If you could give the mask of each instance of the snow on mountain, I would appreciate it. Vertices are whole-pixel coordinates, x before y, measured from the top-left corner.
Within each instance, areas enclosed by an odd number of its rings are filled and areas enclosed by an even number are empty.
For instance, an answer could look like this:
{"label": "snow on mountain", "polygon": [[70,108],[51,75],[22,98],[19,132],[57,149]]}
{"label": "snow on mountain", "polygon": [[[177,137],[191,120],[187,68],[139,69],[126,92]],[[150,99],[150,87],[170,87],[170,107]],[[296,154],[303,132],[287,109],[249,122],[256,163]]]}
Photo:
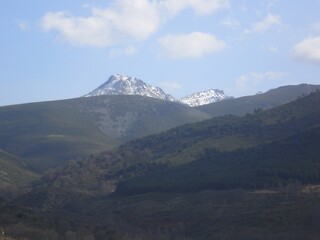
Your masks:
{"label": "snow on mountain", "polygon": [[225,93],[221,90],[213,89],[205,91],[194,93],[185,97],[181,98],[179,101],[184,104],[194,107],[208,104],[231,98],[224,94]]}
{"label": "snow on mountain", "polygon": [[204,105],[224,100],[230,98],[222,91],[217,89],[200,92],[195,93],[182,98],[178,100],[172,96],[164,92],[161,88],[152,86],[135,77],[131,77],[118,74],[115,74],[110,76],[108,80],[103,84],[93,91],[83,97],[89,97],[105,95],[137,95],[160,99],[168,101],[177,102],[193,107]]}
{"label": "snow on mountain", "polygon": [[104,95],[138,95],[143,96],[160,99],[170,101],[176,101],[175,98],[170,95],[165,93],[161,88],[152,86],[148,84],[137,78],[116,74],[114,75],[110,76],[108,80],[103,84],[99,87],[85,96],[86,97],[90,97]]}

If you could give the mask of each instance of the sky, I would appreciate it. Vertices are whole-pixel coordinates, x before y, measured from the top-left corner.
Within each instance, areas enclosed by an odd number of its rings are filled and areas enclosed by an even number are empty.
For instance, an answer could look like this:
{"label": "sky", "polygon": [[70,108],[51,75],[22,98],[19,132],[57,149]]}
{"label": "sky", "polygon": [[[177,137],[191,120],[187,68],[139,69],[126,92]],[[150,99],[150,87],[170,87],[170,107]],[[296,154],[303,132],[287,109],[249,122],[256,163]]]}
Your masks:
{"label": "sky", "polygon": [[160,87],[173,96],[179,98],[194,92],[212,89],[223,89],[227,95],[237,97],[247,95],[251,95],[284,85],[293,85],[303,83],[320,84],[320,0],[132,0],[27,0],[1,1],[0,16],[0,106],[23,103],[73,98],[83,96],[105,82],[109,76],[116,73],[136,77],[152,85]]}

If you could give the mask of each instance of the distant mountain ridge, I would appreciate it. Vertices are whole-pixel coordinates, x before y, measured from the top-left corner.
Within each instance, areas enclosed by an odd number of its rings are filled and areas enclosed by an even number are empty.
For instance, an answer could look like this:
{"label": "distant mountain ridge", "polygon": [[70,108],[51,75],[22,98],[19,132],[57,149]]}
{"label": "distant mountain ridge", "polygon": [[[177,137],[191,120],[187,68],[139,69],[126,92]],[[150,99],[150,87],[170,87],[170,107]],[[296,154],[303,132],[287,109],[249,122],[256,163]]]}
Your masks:
{"label": "distant mountain ridge", "polygon": [[261,93],[254,95],[228,99],[210,104],[195,107],[198,109],[205,112],[210,114],[214,117],[222,116],[227,115],[239,115],[239,116],[254,112],[254,110],[261,109],[269,109],[295,100],[300,97],[307,95],[320,89],[320,85],[302,84],[298,85],[294,85],[282,86],[268,91],[264,93]]}
{"label": "distant mountain ridge", "polygon": [[88,97],[108,95],[135,95],[148,97],[174,102],[178,102],[188,106],[193,107],[200,106],[212,103],[221,101],[227,99],[231,99],[221,90],[215,89],[211,89],[206,91],[198,92],[194,93],[180,99],[176,99],[172,96],[164,92],[161,88],[150,85],[146,83],[140,79],[119,74],[115,74],[110,76],[108,80],[103,84],[88,94],[83,97]]}

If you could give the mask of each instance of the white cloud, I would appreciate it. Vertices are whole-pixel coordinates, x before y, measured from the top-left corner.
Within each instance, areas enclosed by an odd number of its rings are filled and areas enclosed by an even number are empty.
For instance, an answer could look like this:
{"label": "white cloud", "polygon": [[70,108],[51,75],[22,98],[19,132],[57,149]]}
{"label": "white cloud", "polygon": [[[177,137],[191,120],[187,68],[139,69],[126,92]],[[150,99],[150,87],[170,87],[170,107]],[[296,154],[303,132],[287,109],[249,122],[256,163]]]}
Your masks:
{"label": "white cloud", "polygon": [[71,44],[80,46],[85,45],[100,47],[111,46],[121,43],[126,43],[130,41],[141,41],[146,39],[156,32],[161,25],[180,12],[188,8],[192,9],[196,14],[209,14],[221,9],[229,7],[229,0],[113,0],[108,8],[90,8],[89,4],[82,7],[90,9],[91,13],[88,17],[75,16],[66,12],[49,12],[42,17],[40,24],[44,31],[57,31],[59,35],[58,39],[67,41]]}
{"label": "white cloud", "polygon": [[166,81],[161,83],[161,87],[165,89],[167,91],[171,91],[180,89],[183,87],[178,83],[176,82]]}
{"label": "white cloud", "polygon": [[267,30],[274,26],[275,25],[277,25],[281,23],[281,19],[280,16],[269,14],[265,19],[259,22],[252,24],[251,28],[246,30],[243,34],[243,36],[253,33],[263,33]]}
{"label": "white cloud", "polygon": [[294,46],[293,52],[296,57],[303,60],[319,62],[320,64],[320,36],[318,37],[311,37],[306,39]]}
{"label": "white cloud", "polygon": [[236,79],[236,87],[242,89],[244,89],[250,87],[256,86],[267,81],[282,80],[283,78],[284,77],[288,75],[288,73],[279,72],[271,71],[260,73],[262,72],[252,72],[248,74],[244,75],[241,76]]}
{"label": "white cloud", "polygon": [[236,28],[240,26],[240,22],[233,18],[229,18],[225,19],[221,22],[221,26],[222,25],[229,28]]}
{"label": "white cloud", "polygon": [[281,20],[280,17],[275,15],[269,14],[263,21],[253,24],[252,29],[253,32],[257,32],[261,33],[264,32],[273,26],[273,25],[280,24]]}
{"label": "white cloud", "polygon": [[159,43],[162,48],[164,55],[172,59],[195,58],[200,58],[207,54],[217,52],[222,50],[226,47],[226,43],[218,39],[213,35],[206,33],[198,32],[195,32],[188,34],[168,35],[158,40]]}
{"label": "white cloud", "polygon": [[176,14],[183,10],[187,8],[190,8],[198,14],[210,14],[218,10],[226,8],[229,8],[230,5],[228,0],[164,0],[162,3],[168,11],[172,13],[172,14]]}
{"label": "white cloud", "polygon": [[62,39],[66,40],[73,45],[88,45],[100,47],[110,46],[120,42],[125,42],[125,39],[129,38],[135,40],[143,40],[147,38],[152,34],[158,30],[161,22],[160,16],[156,4],[147,0],[116,0],[112,6],[106,9],[91,8],[91,16],[87,17],[77,17],[65,12],[49,12],[42,18],[41,23],[42,29],[46,31],[57,30]]}

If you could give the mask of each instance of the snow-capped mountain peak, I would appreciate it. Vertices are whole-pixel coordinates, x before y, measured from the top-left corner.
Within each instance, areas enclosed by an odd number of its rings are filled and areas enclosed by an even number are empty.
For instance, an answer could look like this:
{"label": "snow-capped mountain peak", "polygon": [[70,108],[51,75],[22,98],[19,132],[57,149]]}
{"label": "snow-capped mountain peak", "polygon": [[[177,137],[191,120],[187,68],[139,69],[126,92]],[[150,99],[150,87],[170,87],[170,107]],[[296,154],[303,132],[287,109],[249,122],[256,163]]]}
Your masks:
{"label": "snow-capped mountain peak", "polygon": [[221,90],[213,89],[201,92],[194,93],[178,100],[170,95],[165,93],[161,88],[152,86],[137,78],[123,75],[119,74],[115,74],[110,76],[108,80],[96,89],[83,97],[91,97],[105,95],[136,95],[149,97],[168,101],[175,102],[179,102],[182,104],[194,107],[208,104],[224,100],[230,98]]}
{"label": "snow-capped mountain peak", "polygon": [[216,89],[212,89],[210,90],[194,93],[185,97],[181,98],[179,101],[184,104],[194,107],[208,104],[221,101],[230,98],[221,90]]}
{"label": "snow-capped mountain peak", "polygon": [[111,75],[107,81],[99,87],[85,96],[86,97],[90,97],[104,95],[137,95],[155,98],[170,101],[176,101],[171,95],[165,93],[161,88],[152,86],[135,77],[131,77],[119,74]]}

